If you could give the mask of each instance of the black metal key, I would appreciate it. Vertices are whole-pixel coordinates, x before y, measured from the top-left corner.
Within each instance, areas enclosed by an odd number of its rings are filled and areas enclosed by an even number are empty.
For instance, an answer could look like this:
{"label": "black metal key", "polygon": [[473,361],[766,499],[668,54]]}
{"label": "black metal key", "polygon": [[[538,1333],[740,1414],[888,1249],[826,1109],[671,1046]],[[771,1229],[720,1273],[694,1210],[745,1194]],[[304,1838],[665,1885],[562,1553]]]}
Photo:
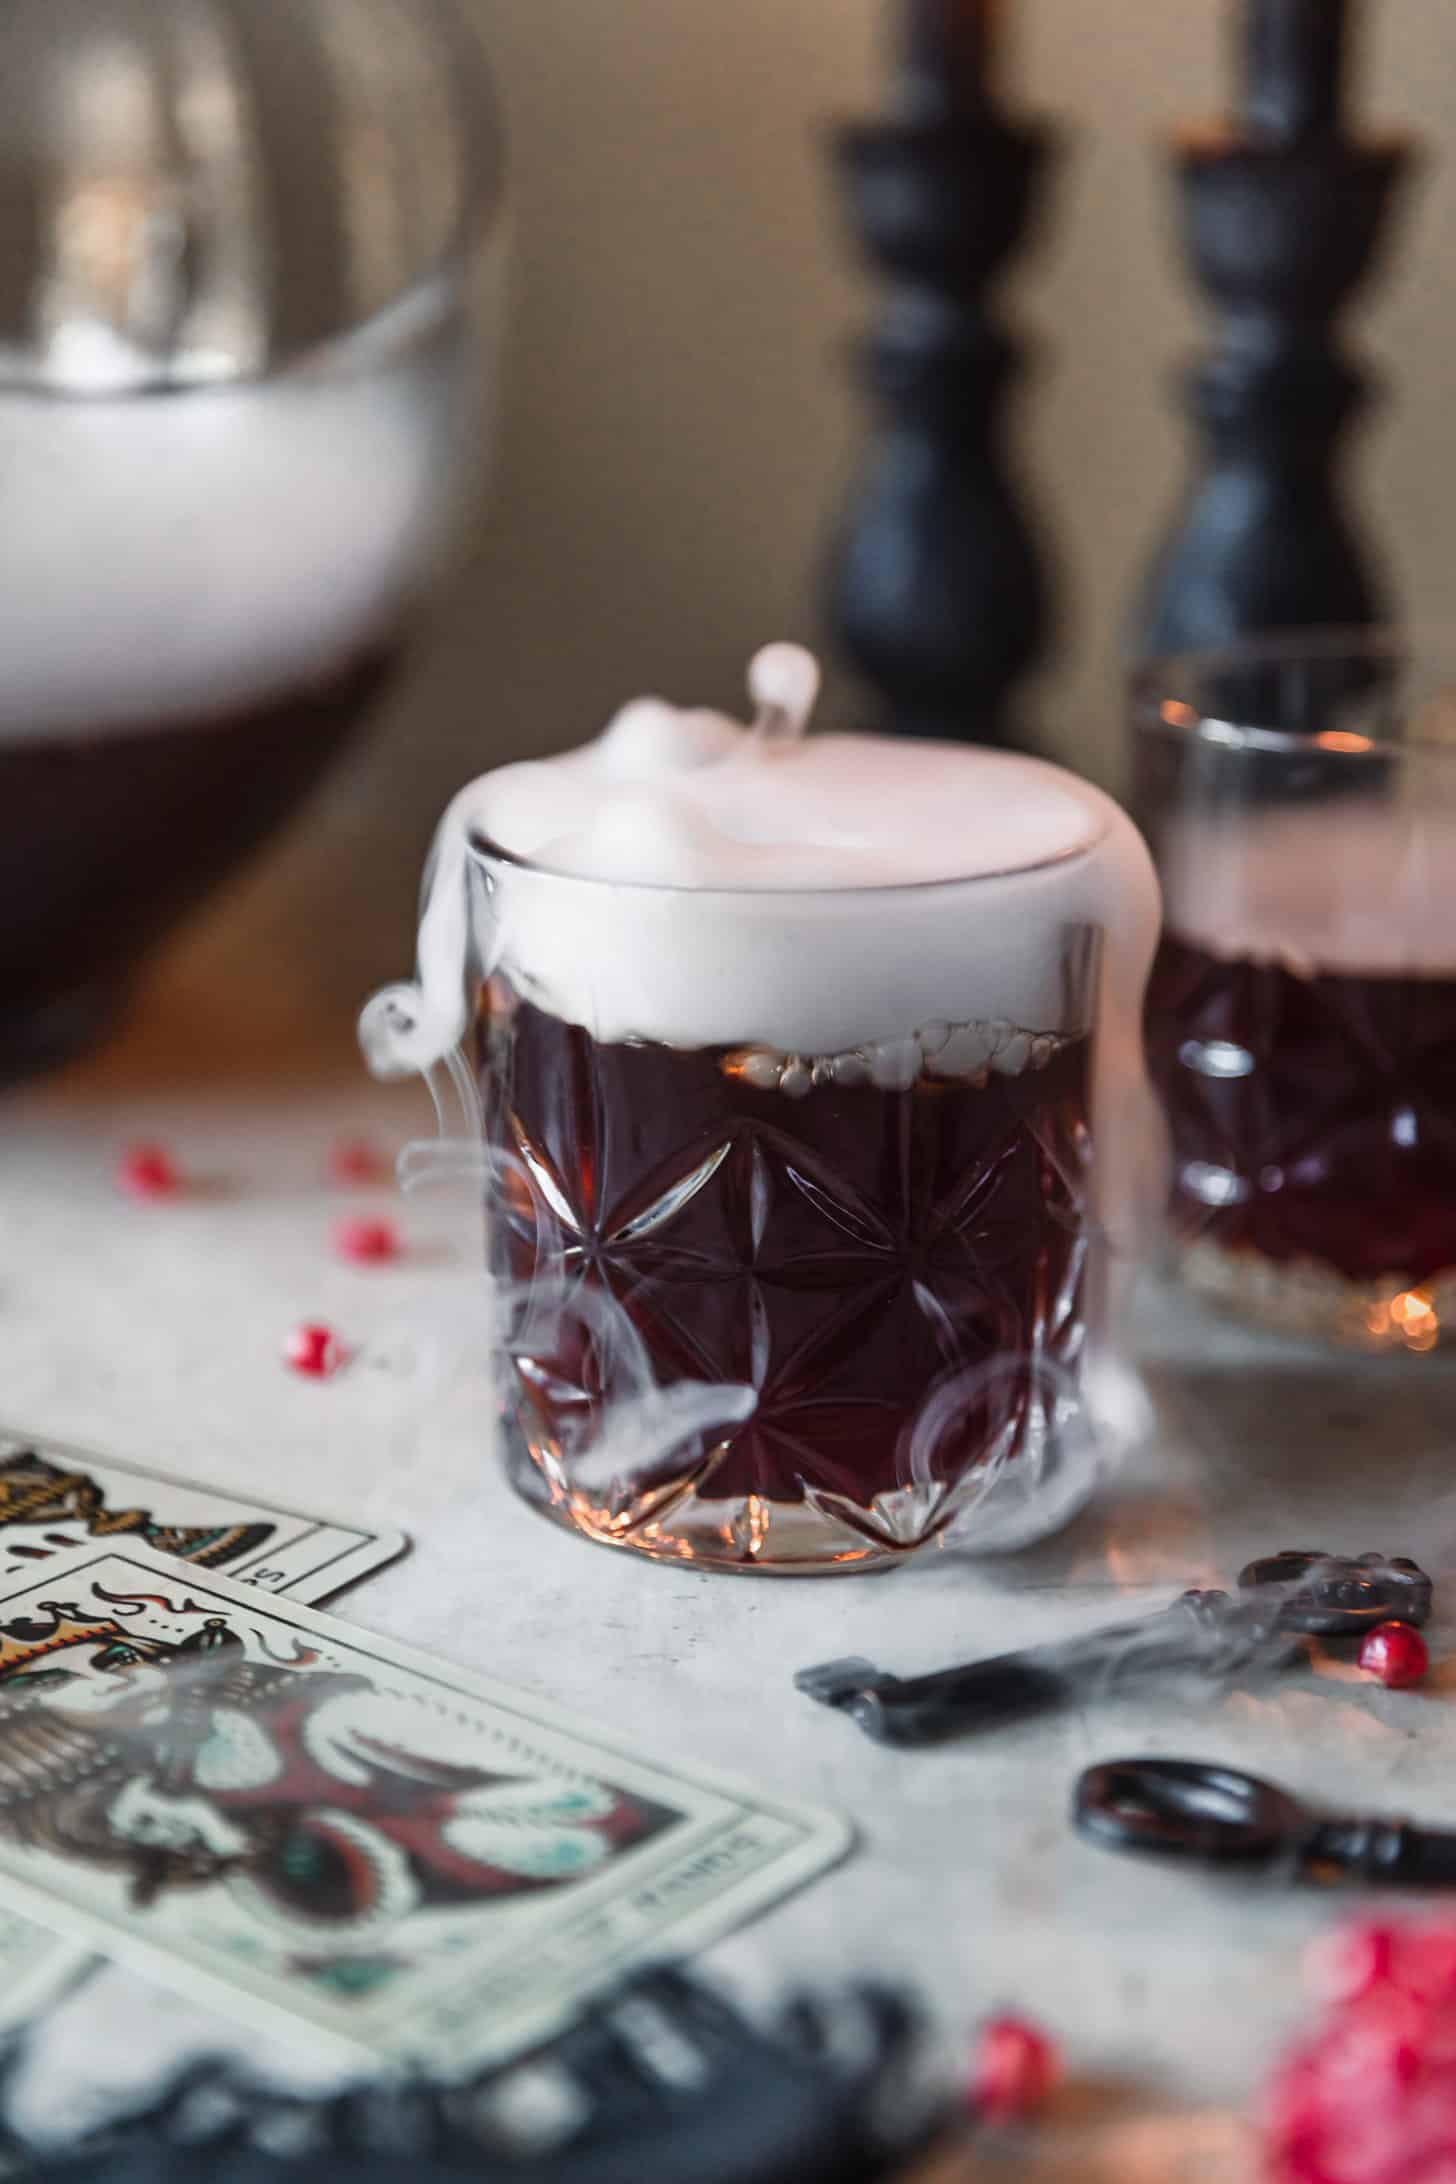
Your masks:
{"label": "black metal key", "polygon": [[1248,1564],[1239,1577],[1240,1590],[1253,1591],[1268,1587],[1285,1589],[1285,1628],[1328,1636],[1353,1636],[1390,1619],[1421,1627],[1428,1619],[1433,1605],[1433,1582],[1413,1560],[1370,1553],[1352,1559],[1332,1556],[1319,1551],[1288,1551]]}
{"label": "black metal key", "polygon": [[1232,1599],[1222,1592],[1189,1592],[1160,1613],[1052,1644],[905,1680],[879,1672],[871,1662],[857,1658],[832,1662],[798,1673],[795,1687],[818,1702],[848,1714],[875,1740],[898,1746],[922,1746],[1035,1715],[1087,1695],[1092,1688],[1125,1688],[1143,1678],[1195,1667],[1215,1681],[1229,1680],[1259,1661],[1275,1667],[1299,1652],[1298,1641],[1283,1630],[1277,1599]]}
{"label": "black metal key", "polygon": [[797,1673],[795,1687],[816,1702],[846,1713],[876,1741],[904,1747],[923,1746],[1032,1716],[1101,1692],[1194,1669],[1215,1685],[1226,1684],[1255,1668],[1275,1669],[1302,1655],[1301,1637],[1353,1637],[1387,1619],[1424,1623],[1432,1606],[1432,1581],[1411,1561],[1374,1554],[1355,1559],[1292,1551],[1246,1566],[1237,1597],[1220,1591],[1188,1591],[1167,1610],[1051,1645],[1020,1651],[910,1679],[897,1678],[860,1657],[832,1661]]}

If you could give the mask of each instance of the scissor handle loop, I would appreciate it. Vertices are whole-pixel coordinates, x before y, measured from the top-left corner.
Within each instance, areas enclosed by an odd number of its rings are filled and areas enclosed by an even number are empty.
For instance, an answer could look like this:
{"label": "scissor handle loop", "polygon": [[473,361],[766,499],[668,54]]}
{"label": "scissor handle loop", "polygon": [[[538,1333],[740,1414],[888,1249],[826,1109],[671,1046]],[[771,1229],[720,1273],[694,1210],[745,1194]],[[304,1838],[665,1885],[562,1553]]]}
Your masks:
{"label": "scissor handle loop", "polygon": [[1113,1761],[1089,1768],[1079,1780],[1074,1799],[1074,1823],[1085,1836],[1112,1848],[1184,1856],[1211,1863],[1267,1861],[1297,1845],[1309,1827],[1304,1809],[1274,1785],[1218,1764],[1166,1758]]}

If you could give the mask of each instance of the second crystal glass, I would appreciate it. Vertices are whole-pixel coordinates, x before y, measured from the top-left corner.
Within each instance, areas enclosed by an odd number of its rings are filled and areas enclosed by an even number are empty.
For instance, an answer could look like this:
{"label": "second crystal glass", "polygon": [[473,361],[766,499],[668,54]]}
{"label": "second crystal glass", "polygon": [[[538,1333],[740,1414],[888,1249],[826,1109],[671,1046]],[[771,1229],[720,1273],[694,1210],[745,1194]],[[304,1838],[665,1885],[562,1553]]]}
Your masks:
{"label": "second crystal glass", "polygon": [[1177,1266],[1192,1289],[1249,1319],[1363,1349],[1422,1355],[1456,1330],[1456,842],[1456,681],[1440,658],[1400,635],[1308,635],[1150,665],[1135,690],[1139,812],[1159,858],[1168,922],[1146,1015],[1150,1058],[1175,1142],[1170,1236]]}

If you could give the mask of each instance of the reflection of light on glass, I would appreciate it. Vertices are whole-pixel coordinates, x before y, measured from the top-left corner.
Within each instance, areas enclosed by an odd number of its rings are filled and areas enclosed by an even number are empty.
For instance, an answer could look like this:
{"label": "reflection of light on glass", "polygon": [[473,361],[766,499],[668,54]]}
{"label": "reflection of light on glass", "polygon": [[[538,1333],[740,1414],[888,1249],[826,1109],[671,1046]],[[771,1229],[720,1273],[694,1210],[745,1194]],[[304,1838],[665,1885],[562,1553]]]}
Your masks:
{"label": "reflection of light on glass", "polygon": [[1198,1074],[1221,1080],[1237,1079],[1251,1075],[1256,1065],[1253,1055],[1244,1047],[1225,1040],[1187,1040],[1180,1049],[1179,1058],[1183,1066]]}
{"label": "reflection of light on glass", "polygon": [[49,365],[57,381],[79,392],[107,389],[127,379],[135,369],[136,355],[134,345],[120,337],[108,326],[95,321],[77,320],[58,326],[50,342]]}
{"label": "reflection of light on glass", "polygon": [[267,330],[260,317],[268,293],[256,188],[257,147],[239,102],[236,58],[218,31],[200,12],[178,10],[167,31],[165,66],[142,35],[88,34],[58,46],[46,85],[44,127],[51,162],[49,266],[39,282],[38,312],[55,376],[79,388],[129,387],[165,376],[216,382],[263,361]]}
{"label": "reflection of light on glass", "polygon": [[1375,748],[1372,739],[1351,731],[1323,731],[1312,738],[1317,747],[1326,751],[1356,755],[1369,752]]}
{"label": "reflection of light on glass", "polygon": [[1247,1181],[1229,1169],[1195,1160],[1184,1165],[1181,1172],[1181,1181],[1188,1194],[1208,1206],[1221,1207],[1241,1203],[1250,1196],[1250,1187]]}
{"label": "reflection of light on glass", "polygon": [[139,183],[103,177],[77,184],[63,206],[57,220],[57,235],[61,253],[69,270],[103,288],[124,291],[145,232],[150,209],[146,191]]}
{"label": "reflection of light on glass", "polygon": [[1388,1303],[1375,1303],[1365,1312],[1365,1326],[1375,1341],[1397,1341],[1410,1351],[1424,1353],[1436,1348],[1441,1336],[1441,1322],[1432,1294],[1427,1288],[1419,1287],[1396,1294]]}
{"label": "reflection of light on glass", "polygon": [[48,61],[50,75],[45,120],[47,142],[58,159],[100,171],[143,173],[149,164],[157,138],[156,87],[143,50],[124,35],[108,35],[95,26],[85,38],[58,42]]}
{"label": "reflection of light on glass", "polygon": [[[352,267],[372,310],[400,293],[403,271],[432,259],[463,217],[468,184],[459,160],[445,155],[459,133],[449,83],[434,63],[428,42],[422,38],[417,0],[389,0],[372,8],[369,39],[360,39],[357,0],[315,0],[311,28],[344,95],[339,105],[341,123],[333,149],[345,181],[340,204]],[[420,141],[432,144],[430,159],[418,155]]]}
{"label": "reflection of light on glass", "polygon": [[237,358],[233,353],[207,348],[190,348],[185,355],[186,376],[192,381],[222,384],[233,380],[237,375]]}
{"label": "reflection of light on glass", "polygon": [[263,164],[256,111],[223,28],[204,11],[190,10],[175,23],[176,56],[173,122],[186,162],[189,215],[197,258],[178,336],[187,378],[221,378],[262,367],[268,350],[270,264],[260,180]]}
{"label": "reflection of light on glass", "polygon": [[1405,1346],[1415,1352],[1426,1352],[1435,1347],[1440,1337],[1440,1321],[1430,1292],[1422,1287],[1397,1294],[1389,1306],[1389,1317]]}
{"label": "reflection of light on glass", "polygon": [[101,384],[131,368],[131,335],[139,274],[159,240],[155,222],[159,210],[151,190],[151,155],[157,127],[155,88],[143,58],[125,39],[96,37],[56,50],[42,124],[54,167],[49,272],[41,281],[38,302],[42,324],[53,345],[71,344],[70,354],[54,359],[58,373],[82,385]]}

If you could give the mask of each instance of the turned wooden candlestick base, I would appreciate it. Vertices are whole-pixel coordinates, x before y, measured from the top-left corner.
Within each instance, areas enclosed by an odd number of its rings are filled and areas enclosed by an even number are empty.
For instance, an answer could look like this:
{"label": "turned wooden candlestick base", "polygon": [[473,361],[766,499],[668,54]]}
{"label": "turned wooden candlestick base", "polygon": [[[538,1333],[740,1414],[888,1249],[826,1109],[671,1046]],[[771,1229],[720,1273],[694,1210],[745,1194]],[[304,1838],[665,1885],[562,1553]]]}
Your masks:
{"label": "turned wooden candlestick base", "polygon": [[1135,619],[1134,650],[1141,655],[1225,643],[1245,635],[1322,625],[1360,626],[1392,617],[1392,603],[1344,491],[1339,467],[1346,430],[1370,399],[1370,379],[1344,352],[1339,329],[1342,314],[1376,263],[1411,155],[1404,141],[1357,141],[1343,126],[1341,101],[1350,10],[1345,0],[1252,0],[1244,25],[1245,74],[1240,115],[1222,128],[1184,132],[1175,154],[1184,243],[1195,277],[1220,316],[1215,346],[1187,377],[1187,404],[1200,433],[1200,461],[1183,510],[1156,557]]}
{"label": "turned wooden candlestick base", "polygon": [[990,296],[997,275],[1026,234],[1052,143],[1047,129],[1010,120],[995,104],[988,81],[989,19],[983,12],[969,28],[950,8],[940,40],[922,1],[909,15],[910,36],[894,114],[884,121],[845,127],[837,139],[837,164],[863,247],[892,285],[880,328],[865,346],[866,378],[880,410],[880,430],[832,550],[829,612],[841,649],[882,698],[886,726],[910,734],[990,742],[1007,739],[1010,690],[1041,651],[1048,615],[1044,555],[1006,457],[1003,402],[1020,360],[1018,346],[999,324]]}

